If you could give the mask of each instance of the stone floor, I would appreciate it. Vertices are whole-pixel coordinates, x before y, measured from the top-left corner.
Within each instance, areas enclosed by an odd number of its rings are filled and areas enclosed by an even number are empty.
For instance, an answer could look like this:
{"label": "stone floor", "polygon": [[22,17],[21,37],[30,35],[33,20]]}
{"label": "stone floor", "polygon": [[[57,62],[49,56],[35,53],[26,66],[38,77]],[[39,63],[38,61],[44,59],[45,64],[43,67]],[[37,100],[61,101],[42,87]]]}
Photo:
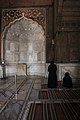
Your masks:
{"label": "stone floor", "polygon": [[27,106],[27,103],[30,101],[34,101],[39,100],[38,97],[38,93],[40,88],[41,90],[41,83],[45,84],[44,83],[48,81],[45,78],[36,76],[17,76],[17,78],[15,81],[15,75],[14,77],[10,77],[6,79],[1,79],[0,82],[0,120],[16,120],[21,119],[21,117],[23,113],[25,106]]}
{"label": "stone floor", "polygon": [[[30,108],[30,104],[33,103],[44,103],[45,101],[50,102],[56,100],[54,99],[58,100],[58,102],[65,99],[62,98],[57,97],[59,98],[58,99],[55,97],[54,96],[53,93],[49,92],[50,90],[48,92],[47,85],[47,79],[43,77],[35,76],[17,76],[16,80],[15,77],[15,76],[13,77],[9,77],[6,79],[1,79],[0,82],[0,120],[27,120],[27,116]],[[54,95],[57,92],[54,91],[58,90],[59,91],[64,90],[66,89],[62,88],[62,83],[58,83],[58,87],[57,89],[53,89],[54,92],[55,92]],[[79,87],[79,83],[77,87],[75,83],[73,86],[73,90],[75,90],[67,96],[71,95],[75,96],[73,94],[77,88],[78,91],[80,91]],[[39,93],[42,91],[44,94],[42,95],[46,97],[43,97],[45,98],[38,96],[43,93]],[[80,102],[79,94],[77,92],[78,96],[78,101],[76,98],[75,101],[76,101]],[[69,100],[74,100],[72,96],[72,98]],[[45,94],[48,96],[47,98],[45,95]],[[28,119],[33,120],[35,119],[31,119],[30,118]],[[69,92],[67,92],[68,95]],[[52,93],[53,97],[51,95]],[[68,89],[66,90],[68,91]],[[57,95],[59,96],[59,94]],[[37,120],[39,120],[38,118]],[[44,92],[45,91],[47,92]],[[65,98],[66,100],[66,97]]]}

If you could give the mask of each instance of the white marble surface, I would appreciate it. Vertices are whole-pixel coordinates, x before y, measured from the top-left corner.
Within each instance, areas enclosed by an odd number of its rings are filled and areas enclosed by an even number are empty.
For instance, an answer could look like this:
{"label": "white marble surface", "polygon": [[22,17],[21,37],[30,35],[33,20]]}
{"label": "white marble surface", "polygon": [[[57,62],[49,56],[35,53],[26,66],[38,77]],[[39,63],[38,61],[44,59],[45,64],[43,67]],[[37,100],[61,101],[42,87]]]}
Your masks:
{"label": "white marble surface", "polygon": [[[17,64],[19,63],[23,64],[23,63],[27,64],[27,72],[25,72],[29,75],[36,75],[45,76],[45,69],[46,71],[45,64],[45,60],[46,52],[45,50],[46,42],[44,30],[41,25],[40,25],[35,21],[34,21],[31,19],[29,19],[24,16],[20,18],[14,21],[13,20],[13,24],[10,24],[7,28],[3,34],[4,44],[4,58],[6,62],[6,76],[12,76],[16,74],[19,75],[27,75],[22,71],[18,71],[17,68]],[[1,73],[0,78],[2,74],[2,69],[1,72],[0,70]]]}
{"label": "white marble surface", "polygon": [[[62,80],[64,76],[65,72],[69,72],[74,82],[76,80],[79,81],[80,79],[80,64],[73,64],[75,63],[71,64],[69,63],[70,64],[66,63],[68,64],[56,64],[57,66],[57,74],[58,80]],[[48,65],[50,64],[40,63],[34,63],[36,64],[32,63],[26,63],[27,65],[27,75],[34,75],[45,76],[47,79],[48,75]],[[6,65],[6,76],[12,76],[16,74],[17,74],[17,64],[16,63],[14,64],[10,64]],[[0,76],[1,78],[3,74],[2,70],[2,68],[0,65]]]}
{"label": "white marble surface", "polygon": [[75,81],[79,81],[80,79],[80,64],[76,63],[68,63],[66,64],[57,64],[58,68],[58,76],[59,80],[62,80],[64,76],[65,72],[69,72],[74,82]]}
{"label": "white marble surface", "polygon": [[[57,66],[57,74],[58,80],[62,80],[63,76],[64,76],[65,72],[69,72],[74,82],[75,80],[79,81],[80,77],[80,64],[73,64],[75,63],[72,64],[68,63],[70,64],[66,63],[68,64],[56,64]],[[27,75],[36,75],[48,77],[48,70],[47,72],[48,69],[48,65],[50,64],[40,63],[34,63],[36,64],[30,63],[26,63],[27,65]],[[17,74],[17,64],[16,63],[14,64],[7,64],[6,67],[6,76],[12,76],[16,74]],[[3,74],[2,67],[0,64],[0,78],[2,78]],[[21,74],[22,76],[22,73]]]}
{"label": "white marble surface", "polygon": [[29,19],[23,16],[22,18],[21,16],[21,18],[14,21],[13,20],[13,24],[10,25],[6,31],[3,36],[5,36],[5,40],[3,41],[5,41],[4,48],[5,56],[4,56],[6,61],[9,63],[14,62],[12,63],[17,62],[33,62],[31,63],[44,62],[45,60],[45,36],[44,31],[41,25],[40,25],[35,21],[34,21],[31,19]]}
{"label": "white marble surface", "polygon": [[25,75],[23,76],[27,75],[27,65],[23,63],[24,64],[20,63],[22,64],[17,64],[17,75]]}

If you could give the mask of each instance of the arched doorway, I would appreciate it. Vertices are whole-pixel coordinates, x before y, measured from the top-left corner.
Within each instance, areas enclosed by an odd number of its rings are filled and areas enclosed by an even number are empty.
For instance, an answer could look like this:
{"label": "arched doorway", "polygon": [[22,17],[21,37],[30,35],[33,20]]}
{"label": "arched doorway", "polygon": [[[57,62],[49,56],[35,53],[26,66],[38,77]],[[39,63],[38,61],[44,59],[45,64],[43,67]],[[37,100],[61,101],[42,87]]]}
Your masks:
{"label": "arched doorway", "polygon": [[[29,75],[44,75],[45,73],[45,36],[44,31],[41,25],[40,26],[37,22],[27,18],[23,16],[24,17],[18,18],[20,19],[15,20],[11,23],[8,26],[5,31],[3,36],[4,46],[4,58],[8,65],[7,66],[7,72],[8,76],[10,74],[14,74],[17,72],[16,69],[16,65],[19,63],[26,63],[27,65],[27,71]],[[15,73],[14,72],[15,70]]]}

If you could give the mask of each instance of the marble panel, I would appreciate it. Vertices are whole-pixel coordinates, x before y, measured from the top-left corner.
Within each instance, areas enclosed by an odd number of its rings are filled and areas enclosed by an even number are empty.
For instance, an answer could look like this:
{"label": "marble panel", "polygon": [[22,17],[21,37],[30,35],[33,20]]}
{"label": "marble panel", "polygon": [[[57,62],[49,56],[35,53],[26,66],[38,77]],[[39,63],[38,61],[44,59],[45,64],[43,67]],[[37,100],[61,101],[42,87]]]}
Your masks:
{"label": "marble panel", "polygon": [[2,67],[0,64],[0,78],[2,78],[3,74]]}
{"label": "marble panel", "polygon": [[[45,62],[45,38],[44,31],[41,25],[40,25],[35,21],[34,21],[31,19],[25,18],[24,16],[20,19],[13,22],[15,23],[11,25],[6,32],[5,39],[6,39],[5,42],[5,58],[7,61],[8,62],[18,62],[16,61],[23,62],[38,62],[38,60],[42,62],[44,60]],[[39,53],[40,53],[40,55],[36,55]],[[39,56],[39,60],[38,58]]]}
{"label": "marble panel", "polygon": [[19,52],[19,44],[16,43],[15,46],[15,51],[18,52]]}
{"label": "marble panel", "polygon": [[37,53],[38,62],[39,61],[41,61],[41,52]]}
{"label": "marble panel", "polygon": [[10,43],[10,49],[11,53],[13,51],[15,51],[15,43]]}
{"label": "marble panel", "polygon": [[27,65],[25,64],[20,64],[22,63],[18,64],[17,65],[17,75],[27,75]]}
{"label": "marble panel", "polygon": [[8,40],[6,43],[6,50],[10,50],[10,42]]}
{"label": "marble panel", "polygon": [[[73,64],[75,63],[72,64],[68,63],[70,64],[66,63],[68,64],[56,64],[57,66],[57,74],[58,80],[62,80],[64,76],[65,72],[69,72],[74,82],[76,80],[79,81],[80,79],[80,64]],[[34,75],[45,76],[47,79],[48,75],[48,65],[50,64],[40,63],[26,63],[27,65],[27,75]],[[15,64],[11,65],[13,64],[10,64],[6,66],[6,75],[9,76],[15,75],[17,72],[17,65]],[[25,69],[24,71],[22,67],[19,71],[19,75],[23,74],[26,75],[25,71],[24,73]],[[1,72],[0,77],[2,76],[2,69],[0,65],[0,74]]]}
{"label": "marble panel", "polygon": [[76,63],[70,64],[71,63],[67,64],[57,64],[58,68],[58,79],[61,80],[63,79],[65,72],[69,72],[72,78],[73,82],[78,81],[80,80],[80,64],[74,64]]}
{"label": "marble panel", "polygon": [[28,43],[27,42],[25,43],[19,43],[20,45],[19,44],[20,48],[20,51],[26,51],[27,53],[28,49]]}
{"label": "marble panel", "polygon": [[13,76],[17,73],[16,64],[7,64],[6,67],[6,76]]}
{"label": "marble panel", "polygon": [[[44,8],[20,8],[18,9],[4,9],[2,12],[3,19],[2,22],[2,38],[4,42],[2,53],[2,56],[4,56],[4,58],[7,64],[6,67],[6,75],[15,75],[17,72],[17,65],[18,63],[33,64],[28,70],[29,75],[44,75],[45,73],[45,65],[41,65],[41,66],[37,63],[45,63],[46,49],[45,51],[46,41],[45,37],[46,25],[46,9]],[[24,74],[22,71],[21,74],[23,73]],[[13,13],[13,18],[12,16]],[[37,16],[39,17],[36,17]]]}
{"label": "marble panel", "polygon": [[[18,70],[16,62],[15,64],[13,64],[15,63],[10,63],[6,65],[6,76],[14,76],[15,74],[20,75],[27,75],[25,74],[29,75],[33,75],[44,76],[46,75],[46,70],[45,63],[26,63],[27,67],[27,68],[21,66]],[[2,68],[1,70],[1,75],[0,78],[3,74],[2,73]],[[20,63],[18,64],[22,64],[24,63]],[[24,66],[24,65],[23,64],[23,66]]]}
{"label": "marble panel", "polygon": [[29,57],[27,52],[20,52],[20,57],[19,61],[21,62],[25,62],[28,61]]}
{"label": "marble panel", "polygon": [[30,75],[34,75],[45,76],[46,72],[45,71],[45,63],[33,63],[35,64],[31,63],[33,64],[27,64],[27,74]]}

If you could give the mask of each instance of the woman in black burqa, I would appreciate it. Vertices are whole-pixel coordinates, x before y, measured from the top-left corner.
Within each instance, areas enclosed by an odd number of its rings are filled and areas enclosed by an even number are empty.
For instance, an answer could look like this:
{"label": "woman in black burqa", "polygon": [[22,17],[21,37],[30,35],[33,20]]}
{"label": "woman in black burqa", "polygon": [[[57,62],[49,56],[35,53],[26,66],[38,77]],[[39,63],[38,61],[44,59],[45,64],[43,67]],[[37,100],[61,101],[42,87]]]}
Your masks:
{"label": "woman in black burqa", "polygon": [[69,73],[67,72],[66,72],[64,77],[63,80],[63,87],[70,88],[72,88],[72,78],[71,78]]}
{"label": "woman in black burqa", "polygon": [[57,77],[56,70],[57,72],[57,67],[54,63],[54,61],[51,61],[50,65],[48,67],[48,73],[49,71],[48,78],[48,88],[56,88],[57,86]]}

